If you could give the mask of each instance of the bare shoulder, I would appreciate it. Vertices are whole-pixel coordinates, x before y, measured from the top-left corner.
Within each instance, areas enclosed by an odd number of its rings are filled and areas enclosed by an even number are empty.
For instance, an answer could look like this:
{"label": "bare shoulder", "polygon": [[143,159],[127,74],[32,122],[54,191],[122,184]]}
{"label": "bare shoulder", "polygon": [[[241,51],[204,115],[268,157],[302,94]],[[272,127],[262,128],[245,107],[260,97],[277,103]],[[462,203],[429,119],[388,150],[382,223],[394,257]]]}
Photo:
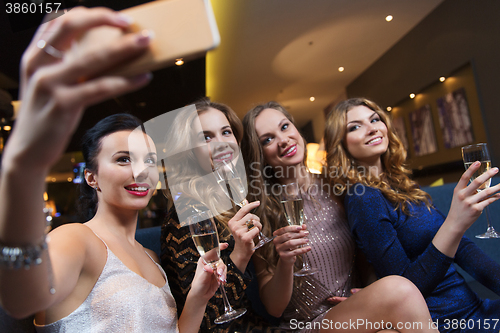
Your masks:
{"label": "bare shoulder", "polygon": [[49,233],[50,241],[51,245],[58,247],[60,246],[65,247],[69,247],[76,250],[79,249],[84,250],[90,246],[94,246],[98,242],[102,243],[90,228],[80,223],[69,223],[60,226],[56,228]]}

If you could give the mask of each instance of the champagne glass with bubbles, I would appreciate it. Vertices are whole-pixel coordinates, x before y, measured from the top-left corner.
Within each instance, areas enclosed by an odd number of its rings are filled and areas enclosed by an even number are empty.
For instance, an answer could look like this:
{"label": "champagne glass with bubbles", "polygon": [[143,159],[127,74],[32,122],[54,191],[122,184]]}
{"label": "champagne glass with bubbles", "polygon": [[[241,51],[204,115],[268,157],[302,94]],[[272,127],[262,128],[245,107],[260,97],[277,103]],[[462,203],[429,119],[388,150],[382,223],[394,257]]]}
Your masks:
{"label": "champagne glass with bubbles", "polygon": [[[213,214],[209,211],[205,211],[203,212],[199,212],[191,216],[187,220],[191,234],[193,240],[197,249],[203,260],[213,268],[215,274],[217,275],[216,265],[220,258],[220,253],[219,240],[216,225],[213,219]],[[229,302],[223,285],[219,285],[219,289],[222,295],[225,310],[224,314],[214,320],[215,324],[223,324],[239,317],[246,313],[247,309],[233,309]]]}
{"label": "champagne glass with bubbles", "polygon": [[[470,180],[472,181],[491,168],[491,161],[488,149],[486,143],[480,143],[462,147],[462,155],[465,167],[467,170],[473,163],[477,161],[481,162],[481,166],[473,175]],[[488,227],[487,225],[487,230],[484,234],[476,235],[477,238],[487,239],[488,238],[500,238],[500,233],[496,232],[492,225],[491,225],[489,213],[489,208],[490,207],[486,206],[485,210]],[[484,190],[490,187],[491,183],[491,177],[479,187],[478,191]]]}
{"label": "champagne glass with bubbles", "polygon": [[[301,226],[304,222],[303,201],[300,195],[299,187],[297,183],[289,183],[291,184],[282,185],[281,187],[282,193],[282,199],[281,203],[284,210],[287,221],[290,226]],[[296,276],[305,276],[314,274],[318,272],[319,270],[315,268],[311,267],[306,254],[302,255],[302,259],[303,265],[301,269],[293,274]]]}
{"label": "champagne glass with bubbles", "polygon": [[[233,161],[229,160],[223,160],[215,166],[214,172],[219,186],[235,205],[241,208],[249,203],[246,198],[247,190],[243,182],[239,173],[235,167]],[[254,248],[254,250],[259,248],[271,241],[274,237],[270,238],[266,236],[261,232],[257,236],[257,242]],[[249,229],[253,227],[252,221],[247,221],[247,225]]]}

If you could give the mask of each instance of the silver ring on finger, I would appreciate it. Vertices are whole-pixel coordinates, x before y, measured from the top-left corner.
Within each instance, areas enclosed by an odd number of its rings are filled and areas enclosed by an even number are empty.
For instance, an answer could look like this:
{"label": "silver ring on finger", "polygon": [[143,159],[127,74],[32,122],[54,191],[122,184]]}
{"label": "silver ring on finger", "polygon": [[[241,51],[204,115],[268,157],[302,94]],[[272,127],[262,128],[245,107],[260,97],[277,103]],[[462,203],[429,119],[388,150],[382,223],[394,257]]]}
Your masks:
{"label": "silver ring on finger", "polygon": [[44,51],[47,54],[57,59],[63,59],[64,55],[65,54],[61,51],[55,48],[51,45],[46,42],[46,41],[42,39],[37,42],[37,47]]}

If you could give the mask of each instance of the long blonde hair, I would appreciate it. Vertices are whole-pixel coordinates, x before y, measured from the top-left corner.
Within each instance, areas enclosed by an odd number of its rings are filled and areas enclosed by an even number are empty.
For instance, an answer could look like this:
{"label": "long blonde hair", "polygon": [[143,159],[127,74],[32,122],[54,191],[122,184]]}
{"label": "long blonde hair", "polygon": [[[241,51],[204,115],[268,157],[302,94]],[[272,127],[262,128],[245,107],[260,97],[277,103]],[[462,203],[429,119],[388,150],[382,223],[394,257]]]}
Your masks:
{"label": "long blonde hair", "polygon": [[[342,191],[349,185],[360,183],[380,190],[387,199],[395,205],[397,209],[401,208],[405,214],[409,214],[409,204],[424,202],[428,208],[432,206],[429,195],[418,188],[418,184],[409,178],[411,171],[405,167],[406,151],[401,141],[396,134],[389,117],[376,103],[365,98],[351,98],[336,105],[329,113],[327,117],[325,133],[325,147],[327,154],[327,165],[326,172],[332,188]],[[345,142],[347,131],[347,112],[357,106],[364,106],[377,113],[383,123],[387,126],[389,143],[387,151],[381,156],[383,172],[379,177],[375,177],[361,167],[348,151]]]}
{"label": "long blonde hair", "polygon": [[[207,97],[194,103],[196,108],[196,112],[191,112],[187,109],[180,112],[173,121],[171,127],[173,132],[167,136],[165,147],[169,152],[169,174],[176,184],[176,189],[194,201],[202,204],[207,207],[213,212],[218,214],[217,219],[222,225],[221,236],[224,240],[230,236],[230,231],[227,223],[234,213],[220,207],[219,202],[227,201],[224,194],[219,191],[217,183],[209,183],[199,176],[206,174],[197,160],[193,149],[185,150],[189,147],[195,147],[194,138],[192,130],[193,123],[196,117],[210,108],[216,109],[225,115],[230,125],[238,144],[241,142],[243,130],[241,121],[230,107],[221,103],[211,102]],[[176,193],[172,194],[167,183],[164,193],[170,203],[174,203],[174,197]]]}
{"label": "long blonde hair", "polygon": [[[247,175],[249,183],[247,197],[250,202],[259,200],[260,204],[255,214],[260,217],[264,234],[269,235],[274,231],[282,227],[288,226],[281,204],[280,198],[273,194],[272,186],[279,183],[274,174],[273,169],[266,163],[255,125],[255,121],[262,111],[266,109],[273,109],[280,112],[295,126],[294,120],[290,113],[282,106],[278,103],[273,101],[259,105],[247,112],[243,119],[244,134],[241,144],[242,152],[244,157]],[[268,243],[258,251],[257,255],[266,262],[268,269],[275,268],[279,257],[272,243]],[[306,156],[306,152],[304,152],[303,168],[307,171],[304,161]],[[305,148],[306,142],[303,138]]]}

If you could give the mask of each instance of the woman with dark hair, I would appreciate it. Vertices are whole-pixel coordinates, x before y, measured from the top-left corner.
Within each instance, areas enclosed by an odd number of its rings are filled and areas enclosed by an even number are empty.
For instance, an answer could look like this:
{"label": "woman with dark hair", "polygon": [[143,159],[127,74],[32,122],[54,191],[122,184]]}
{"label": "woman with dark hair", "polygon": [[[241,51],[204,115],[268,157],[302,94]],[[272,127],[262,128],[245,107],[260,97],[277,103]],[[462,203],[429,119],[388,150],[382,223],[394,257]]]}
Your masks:
{"label": "woman with dark hair", "polygon": [[421,190],[409,176],[410,172],[404,165],[406,154],[403,145],[396,135],[389,118],[377,104],[364,98],[353,98],[340,103],[328,115],[325,137],[325,145],[327,153],[327,170],[338,193],[344,190],[344,205],[351,229],[360,247],[374,267],[379,277],[394,274],[404,276],[414,283],[425,297],[434,321],[438,321],[441,332],[455,332],[465,328],[475,332],[498,332],[499,326],[493,324],[500,314],[500,300],[482,300],[471,290],[452,264],[456,263],[480,282],[500,295],[500,267],[463,234],[477,218],[485,207],[499,198],[500,184],[483,191],[477,191],[480,185],[499,171],[493,168],[477,178],[467,186],[470,178],[479,168],[479,163],[473,164],[463,175],[456,186],[449,214],[445,216],[434,208],[428,194]]}
{"label": "woman with dark hair", "polygon": [[[271,102],[255,107],[246,114],[243,121],[245,132],[242,144],[250,184],[248,199],[260,200],[261,204],[255,214],[261,217],[263,227],[274,231],[275,240],[253,256],[258,278],[261,298],[268,312],[277,317],[282,317],[282,327],[304,331],[313,331],[372,332],[382,331],[393,332],[395,328],[400,332],[438,332],[429,324],[430,316],[424,301],[417,288],[406,279],[394,276],[379,280],[348,297],[352,286],[352,270],[354,258],[354,242],[349,232],[343,209],[329,190],[323,176],[316,177],[309,173],[305,165],[306,148],[304,139],[298,131],[290,114],[278,103]],[[281,204],[280,185],[298,183],[302,196],[305,224],[301,226],[289,226]],[[312,276],[294,277],[296,256],[306,254],[313,265],[320,271]],[[350,322],[385,322],[382,326],[343,325]],[[411,322],[420,322],[420,327],[400,325]]]}
{"label": "woman with dark hair", "polygon": [[[259,217],[249,212],[259,206],[259,202],[252,202],[238,210],[222,205],[229,200],[213,177],[209,177],[213,171],[210,161],[216,162],[222,159],[236,161],[239,157],[239,143],[243,134],[241,121],[229,106],[204,98],[194,103],[195,109],[185,109],[175,117],[166,141],[170,156],[166,158],[169,170],[169,187],[165,193],[171,204],[175,201],[175,207],[171,207],[162,228],[162,251],[161,255],[162,265],[166,272],[172,285],[173,294],[181,311],[193,279],[199,255],[191,238],[189,228],[181,226],[186,217],[199,211],[211,210],[215,216],[220,242],[228,242],[229,248],[221,252],[222,259],[227,265],[227,281],[225,288],[231,305],[236,308],[246,308],[248,312],[241,317],[224,324],[215,324],[213,320],[225,312],[221,294],[217,294],[209,301],[200,332],[272,332],[271,324],[255,313],[245,292],[254,277],[247,268],[254,251],[254,239],[258,234],[261,226]],[[248,221],[252,221],[254,228],[247,227]],[[170,179],[176,180],[173,185]]]}
{"label": "woman with dark hair", "polygon": [[[134,238],[139,209],[146,207],[158,182],[155,145],[151,138],[144,133],[137,118],[124,114],[111,116],[101,121],[85,135],[83,148],[86,162],[85,179],[89,187],[93,216],[88,222],[66,224],[55,229],[48,236],[44,235],[45,226],[42,209],[45,179],[50,169],[60,157],[87,106],[143,86],[150,80],[148,74],[130,78],[101,74],[145,52],[150,39],[143,34],[126,34],[111,45],[82,55],[62,59],[55,56],[70,47],[73,39],[92,27],[106,25],[126,29],[131,20],[107,9],[74,8],[69,12],[41,26],[23,56],[21,73],[22,105],[13,131],[3,154],[0,187],[0,300],[4,309],[14,317],[21,318],[36,313],[35,324],[38,332],[160,332],[197,332],[207,303],[218,287],[218,282],[209,265],[198,263],[195,277],[182,314],[178,320],[174,301],[165,275],[152,251],[144,249]],[[43,48],[51,46],[50,53]]]}

